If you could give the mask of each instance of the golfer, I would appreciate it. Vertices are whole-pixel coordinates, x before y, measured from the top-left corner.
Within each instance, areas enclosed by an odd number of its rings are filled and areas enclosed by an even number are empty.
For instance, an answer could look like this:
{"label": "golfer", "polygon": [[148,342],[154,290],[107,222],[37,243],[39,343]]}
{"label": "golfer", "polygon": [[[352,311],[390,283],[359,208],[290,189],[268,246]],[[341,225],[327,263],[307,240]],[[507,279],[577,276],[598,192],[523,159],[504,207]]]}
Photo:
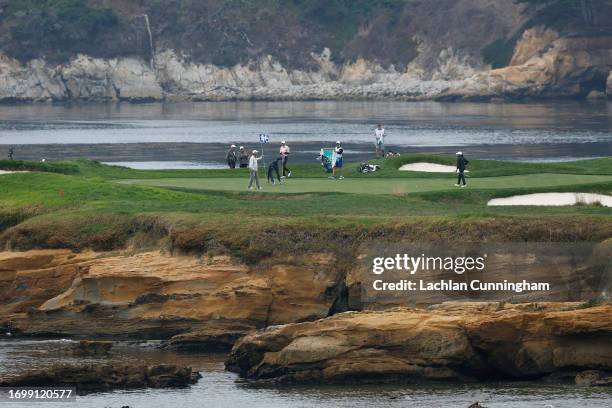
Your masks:
{"label": "golfer", "polygon": [[239,167],[242,168],[247,168],[248,166],[249,160],[249,156],[244,147],[245,146],[240,146],[239,151],[238,157]]}
{"label": "golfer", "polygon": [[376,128],[375,131],[375,139],[376,157],[379,158],[383,157],[384,159],[385,153],[384,142],[385,134],[385,130],[382,123],[379,123]]}
{"label": "golfer", "polygon": [[229,167],[229,168],[233,169],[236,167],[237,157],[235,149],[236,149],[236,145],[232,144],[226,155],[226,160]]}
{"label": "golfer", "polygon": [[344,179],[344,176],[340,173],[342,173],[343,161],[343,149],[340,141],[337,141],[332,158],[332,173],[333,175],[329,178],[336,178],[336,174],[339,174],[339,179]]}
{"label": "golfer", "polygon": [[282,178],[289,177],[291,176],[291,172],[289,168],[287,167],[288,157],[290,153],[290,149],[288,145],[287,146],[286,141],[282,141],[281,144],[279,151],[279,152],[282,159],[281,165],[282,163]]}
{"label": "golfer", "polygon": [[251,155],[249,159],[249,163],[248,167],[250,171],[250,177],[248,186],[248,190],[253,190],[253,181],[255,181],[258,189],[263,189],[260,185],[258,174],[258,161],[262,159],[263,155],[257,158],[258,150],[253,150]]}
{"label": "golfer", "polygon": [[456,153],[457,157],[456,172],[458,173],[458,178],[456,186],[466,187],[466,181],[464,173],[469,162],[464,156],[462,152],[458,152]]}
{"label": "golfer", "polygon": [[270,181],[273,185],[276,184],[273,172],[275,172],[277,177],[278,183],[281,183],[281,178],[279,172],[279,162],[282,162],[282,157],[279,156],[276,160],[273,161],[269,164],[267,174],[267,179],[269,183]]}

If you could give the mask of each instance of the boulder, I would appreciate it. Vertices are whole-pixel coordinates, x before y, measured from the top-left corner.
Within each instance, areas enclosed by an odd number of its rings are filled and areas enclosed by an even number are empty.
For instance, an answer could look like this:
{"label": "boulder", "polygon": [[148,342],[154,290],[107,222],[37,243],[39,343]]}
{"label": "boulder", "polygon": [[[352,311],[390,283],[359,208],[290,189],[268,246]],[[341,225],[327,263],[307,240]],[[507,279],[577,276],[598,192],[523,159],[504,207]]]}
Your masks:
{"label": "boulder", "polygon": [[161,86],[157,81],[156,74],[148,64],[141,59],[131,58],[122,58],[122,59],[111,61],[109,76],[116,93],[117,99],[133,102],[142,102],[159,100],[163,99],[163,92]]}
{"label": "boulder", "polygon": [[575,377],[575,384],[579,386],[612,386],[612,375],[609,373],[607,374],[597,370],[587,370],[578,373]]}
{"label": "boulder", "polygon": [[612,366],[612,350],[608,344],[612,335],[611,304],[579,310],[568,304],[530,304],[514,305],[471,303],[448,303],[429,310],[400,308],[384,311],[346,312],[313,322],[283,325],[248,334],[236,343],[226,363],[227,368],[246,378],[259,380],[344,382],[361,381],[466,381],[492,378],[529,379],[548,376],[552,373],[578,369],[593,369],[610,370]]}
{"label": "boulder", "polygon": [[78,393],[106,391],[117,389],[183,387],[196,383],[201,376],[190,367],[184,367],[173,365],[157,365],[149,366],[129,364],[90,364],[81,366],[69,365],[59,365],[26,372],[14,377],[0,378],[0,387],[75,387]]}

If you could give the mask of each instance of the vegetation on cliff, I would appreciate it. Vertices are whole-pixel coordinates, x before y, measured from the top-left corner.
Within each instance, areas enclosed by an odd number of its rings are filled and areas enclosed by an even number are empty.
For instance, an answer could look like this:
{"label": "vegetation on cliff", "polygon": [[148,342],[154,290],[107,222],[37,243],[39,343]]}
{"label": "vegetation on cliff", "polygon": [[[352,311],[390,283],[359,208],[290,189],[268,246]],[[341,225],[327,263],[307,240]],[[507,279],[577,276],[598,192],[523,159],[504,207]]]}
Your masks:
{"label": "vegetation on cliff", "polygon": [[61,60],[77,53],[100,53],[96,49],[103,40],[102,35],[117,28],[119,22],[118,17],[110,8],[98,8],[90,7],[84,0],[5,0],[0,3],[0,39],[3,50],[22,60],[27,60],[43,56],[49,57],[53,60]]}
{"label": "vegetation on cliff", "polygon": [[[176,0],[146,0],[137,2],[130,0],[0,0],[0,44],[5,52],[23,62],[40,56],[59,63],[81,52],[96,57],[138,56],[148,60],[151,56],[150,39],[156,50],[172,49],[196,62],[226,66],[253,61],[270,54],[288,68],[317,68],[311,54],[319,54],[326,48],[331,49],[331,57],[338,62],[353,61],[360,57],[385,65],[404,66],[416,58],[418,47],[434,47],[428,58],[437,59],[439,51],[450,47],[479,58],[479,53],[486,39],[508,35],[515,27],[519,7],[511,3],[493,5],[483,0],[437,0],[426,2],[407,0],[300,0],[280,1],[210,0],[198,1]],[[466,18],[471,19],[470,24],[464,24]]]}

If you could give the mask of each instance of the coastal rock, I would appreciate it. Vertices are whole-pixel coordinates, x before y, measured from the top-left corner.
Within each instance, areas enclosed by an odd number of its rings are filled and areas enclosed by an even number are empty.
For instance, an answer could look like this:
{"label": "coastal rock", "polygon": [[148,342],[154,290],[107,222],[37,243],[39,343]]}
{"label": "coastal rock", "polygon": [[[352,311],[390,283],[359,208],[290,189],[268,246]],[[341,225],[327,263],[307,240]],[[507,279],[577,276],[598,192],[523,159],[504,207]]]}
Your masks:
{"label": "coastal rock", "polygon": [[523,34],[515,49],[509,65],[511,66],[522,65],[528,62],[532,58],[543,55],[544,52],[550,47],[553,42],[559,38],[559,34],[557,31],[542,26],[539,26],[526,30]]}
{"label": "coastal rock", "polygon": [[154,72],[148,65],[141,60],[133,58],[124,58],[116,60],[110,62],[111,70],[109,74],[112,85],[115,90],[117,99],[135,102],[139,102],[159,100],[163,99],[163,92]]}
{"label": "coastal rock", "polygon": [[517,49],[524,54],[517,55],[517,61],[521,61],[531,53],[521,50],[539,48],[538,52],[522,64],[479,73],[465,80],[457,87],[452,87],[438,98],[444,100],[488,99],[501,96],[510,99],[563,97],[584,98],[592,91],[603,92],[606,87],[605,83],[612,64],[612,41],[610,37],[590,37],[560,38],[544,47],[532,47],[533,40],[529,37],[522,40],[529,42],[528,46],[517,45]]}
{"label": "coastal rock", "polygon": [[610,72],[607,79],[607,83],[606,90],[607,88],[606,94],[607,92],[608,99],[612,99],[612,71],[610,71]]}
{"label": "coastal rock", "polygon": [[612,304],[584,309],[573,309],[567,304],[528,304],[518,305],[453,303],[439,306],[429,310],[398,308],[385,311],[347,312],[313,322],[283,325],[248,334],[236,343],[226,363],[228,369],[250,379],[284,381],[312,381],[341,382],[365,380],[370,381],[410,381],[440,380],[465,381],[488,378],[532,379],[545,376],[555,372],[579,368],[609,370],[612,366],[612,350],[609,346],[612,327],[609,317],[612,312]]}
{"label": "coastal rock", "polygon": [[579,386],[612,386],[612,375],[603,373],[603,372],[596,370],[587,370],[579,373],[575,376],[575,384]]}
{"label": "coastal rock", "polygon": [[29,251],[4,253],[0,257],[0,320],[19,334],[40,335],[45,334],[85,336],[92,338],[136,338],[169,339],[176,335],[166,346],[187,349],[229,349],[236,339],[250,330],[270,325],[319,319],[328,315],[338,295],[341,276],[334,266],[334,256],[327,254],[309,254],[286,258],[273,264],[252,267],[225,256],[199,258],[191,256],[168,256],[157,252],[143,253],[131,256],[103,256],[93,253],[74,255],[71,259],[68,251]]}
{"label": "coastal rock", "polygon": [[69,250],[35,250],[26,252],[0,252],[0,319],[15,314],[22,314],[41,305],[46,301],[69,289],[74,279],[82,273],[87,262],[95,257],[95,253],[87,251],[80,253],[74,253]]}
{"label": "coastal rock", "polygon": [[29,371],[17,376],[0,379],[0,387],[75,387],[78,393],[97,392],[118,389],[183,387],[196,383],[201,376],[190,367],[184,367],[173,365],[157,365],[149,366],[129,364],[97,364],[92,364],[76,366],[72,365],[63,365],[53,366],[37,370]]}
{"label": "coastal rock", "polygon": [[60,101],[66,99],[66,91],[60,76],[53,70],[48,68],[45,61],[40,59],[33,60],[23,65],[18,61],[4,54],[0,53],[0,101],[5,102],[29,102],[52,101]]}
{"label": "coastal rock", "polygon": [[80,356],[93,356],[104,355],[108,354],[113,346],[113,342],[109,341],[102,341],[82,340],[74,344],[73,349],[74,354]]}
{"label": "coastal rock", "polygon": [[257,56],[247,62],[224,67],[208,63],[196,63],[187,55],[172,49],[161,49],[149,61],[142,58],[128,57],[104,59],[79,54],[63,64],[55,65],[42,59],[22,63],[0,53],[0,100],[7,102],[34,102],[80,100],[144,102],[162,100],[214,101],[219,100],[346,100],[369,99],[418,100],[439,99],[443,100],[504,98],[509,99],[533,98],[601,96],[606,90],[606,80],[612,67],[612,42],[610,37],[560,37],[556,31],[540,27],[534,27],[524,32],[515,49],[509,67],[491,70],[473,55],[451,46],[442,47],[427,36],[415,35],[411,40],[417,44],[417,56],[407,65],[382,65],[375,61],[359,57],[349,62],[335,63],[330,48],[325,48],[319,53],[312,53],[310,68],[290,69],[270,55]]}

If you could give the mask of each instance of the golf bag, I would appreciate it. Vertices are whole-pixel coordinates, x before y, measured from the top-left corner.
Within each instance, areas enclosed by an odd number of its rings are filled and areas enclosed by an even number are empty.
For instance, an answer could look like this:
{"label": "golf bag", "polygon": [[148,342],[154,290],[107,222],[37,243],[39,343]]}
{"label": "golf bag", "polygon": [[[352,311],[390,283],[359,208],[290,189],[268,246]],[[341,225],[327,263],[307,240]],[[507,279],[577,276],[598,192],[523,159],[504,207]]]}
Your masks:
{"label": "golf bag", "polygon": [[358,167],[358,171],[361,173],[369,173],[377,171],[381,169],[382,168],[378,165],[372,165],[365,162],[362,162]]}
{"label": "golf bag", "polygon": [[328,148],[322,148],[317,160],[320,160],[325,172],[330,174],[333,170],[333,165],[332,161],[334,149]]}

